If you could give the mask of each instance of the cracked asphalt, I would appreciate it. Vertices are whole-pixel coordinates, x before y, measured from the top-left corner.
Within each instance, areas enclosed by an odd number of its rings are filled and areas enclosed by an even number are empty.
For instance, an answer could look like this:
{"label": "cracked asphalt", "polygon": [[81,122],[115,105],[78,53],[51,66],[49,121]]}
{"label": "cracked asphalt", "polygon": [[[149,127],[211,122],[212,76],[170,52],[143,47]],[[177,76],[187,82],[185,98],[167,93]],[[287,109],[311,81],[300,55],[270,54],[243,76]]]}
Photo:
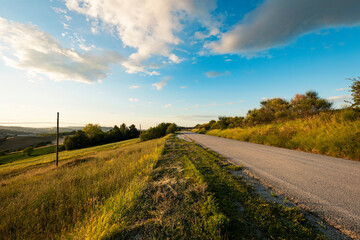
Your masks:
{"label": "cracked asphalt", "polygon": [[226,157],[235,164],[243,165],[248,171],[280,193],[290,198],[305,209],[314,213],[349,236],[355,239],[360,239],[360,162],[331,157],[298,151],[256,144],[206,135],[187,132],[182,132],[179,137],[182,138],[190,138],[201,145],[210,149]]}

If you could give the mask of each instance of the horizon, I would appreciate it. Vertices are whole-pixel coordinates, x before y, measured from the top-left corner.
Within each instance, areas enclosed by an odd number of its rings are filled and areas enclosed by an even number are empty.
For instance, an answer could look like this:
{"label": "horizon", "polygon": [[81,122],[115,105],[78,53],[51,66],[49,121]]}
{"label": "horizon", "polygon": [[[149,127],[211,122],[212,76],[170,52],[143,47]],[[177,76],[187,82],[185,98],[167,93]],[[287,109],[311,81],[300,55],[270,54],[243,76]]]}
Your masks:
{"label": "horizon", "polygon": [[220,116],[246,116],[247,111],[259,107],[262,100],[278,97],[289,100],[296,94],[315,89],[320,96],[333,102],[335,108],[340,108],[351,96],[348,90],[351,83],[345,79],[359,77],[360,51],[360,16],[357,11],[360,6],[360,2],[355,0],[333,0],[331,5],[327,0],[311,1],[294,0],[289,3],[285,0],[227,1],[208,0],[200,2],[189,0],[183,2],[169,1],[136,0],[130,3],[125,1],[94,1],[86,0],[42,1],[36,4],[23,0],[3,2],[0,11],[0,80],[2,91],[0,97],[0,125],[26,123],[24,127],[36,126],[51,127],[56,126],[56,112],[60,112],[60,123],[72,123],[83,126],[89,123],[98,124],[103,127],[111,127],[125,123],[146,129],[162,122],[174,122],[180,126],[190,127],[216,119]]}

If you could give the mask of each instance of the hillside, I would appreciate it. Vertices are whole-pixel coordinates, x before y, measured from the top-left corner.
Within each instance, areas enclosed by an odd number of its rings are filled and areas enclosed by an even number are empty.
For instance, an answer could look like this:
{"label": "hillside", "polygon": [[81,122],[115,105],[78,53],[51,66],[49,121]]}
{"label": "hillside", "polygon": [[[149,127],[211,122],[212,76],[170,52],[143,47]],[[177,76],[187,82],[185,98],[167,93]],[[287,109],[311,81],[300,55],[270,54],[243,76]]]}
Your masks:
{"label": "hillside", "polygon": [[50,154],[0,165],[0,236],[4,239],[16,239],[81,238],[85,236],[89,239],[184,239],[260,239],[266,238],[323,239],[322,235],[307,221],[298,209],[262,199],[241,179],[232,175],[230,171],[240,171],[242,167],[232,165],[220,156],[196,145],[171,136],[138,143],[137,139],[94,147],[60,153],[60,163],[57,169],[54,164],[54,154]]}

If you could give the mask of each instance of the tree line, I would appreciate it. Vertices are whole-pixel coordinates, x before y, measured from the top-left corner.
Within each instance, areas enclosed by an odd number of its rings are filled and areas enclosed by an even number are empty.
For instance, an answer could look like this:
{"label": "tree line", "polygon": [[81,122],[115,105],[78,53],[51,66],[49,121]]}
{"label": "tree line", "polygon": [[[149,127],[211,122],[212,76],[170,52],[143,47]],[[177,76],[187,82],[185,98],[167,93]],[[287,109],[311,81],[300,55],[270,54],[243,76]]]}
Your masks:
{"label": "tree line", "polygon": [[83,148],[93,146],[109,143],[136,138],[140,137],[140,132],[133,123],[128,128],[124,122],[119,128],[116,124],[110,131],[104,132],[98,124],[87,124],[82,130],[78,130],[73,136],[67,136],[64,141],[63,145],[66,150],[70,150]]}
{"label": "tree line", "polygon": [[152,127],[147,130],[143,133],[142,133],[140,137],[141,141],[144,141],[162,137],[168,135],[166,134],[174,133],[179,129],[178,126],[174,123],[161,123],[155,127]]}
{"label": "tree line", "polygon": [[[274,98],[265,100],[260,102],[260,108],[256,108],[248,111],[246,117],[239,116],[231,117],[224,117],[226,116],[219,117],[218,121],[212,120],[210,122],[203,124],[199,124],[194,127],[197,129],[201,129],[201,131],[206,131],[212,129],[221,129],[243,127],[270,123],[276,121],[283,121],[306,117],[317,114],[321,112],[333,110],[332,107],[333,103],[326,99],[319,97],[318,93],[314,91],[308,91],[304,94],[297,94],[289,101],[283,98]],[[360,77],[351,79],[352,83],[350,90],[353,102],[347,102],[351,105],[344,109],[344,115],[351,118],[360,116]]]}

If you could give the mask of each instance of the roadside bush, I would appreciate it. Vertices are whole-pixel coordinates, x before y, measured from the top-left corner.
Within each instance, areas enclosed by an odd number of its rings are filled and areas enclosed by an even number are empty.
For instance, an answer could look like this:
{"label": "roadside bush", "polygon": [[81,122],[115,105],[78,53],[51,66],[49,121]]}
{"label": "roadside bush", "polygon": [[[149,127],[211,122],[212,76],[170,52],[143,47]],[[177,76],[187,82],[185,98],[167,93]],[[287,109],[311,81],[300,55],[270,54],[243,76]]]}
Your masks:
{"label": "roadside bush", "polygon": [[34,148],[32,147],[28,147],[23,150],[23,154],[26,156],[31,156],[32,152],[33,154]]}
{"label": "roadside bush", "polygon": [[[156,127],[152,127],[150,128],[140,135],[140,139],[141,141],[145,141],[157,138],[160,138],[166,135],[167,133],[167,131],[170,125],[173,125],[170,123],[161,123]],[[173,126],[169,129],[172,130]],[[176,125],[174,124],[176,129],[177,129]]]}
{"label": "roadside bush", "polygon": [[174,123],[173,123],[169,125],[166,131],[166,135],[167,134],[175,133],[176,132],[178,128],[176,124]]}

